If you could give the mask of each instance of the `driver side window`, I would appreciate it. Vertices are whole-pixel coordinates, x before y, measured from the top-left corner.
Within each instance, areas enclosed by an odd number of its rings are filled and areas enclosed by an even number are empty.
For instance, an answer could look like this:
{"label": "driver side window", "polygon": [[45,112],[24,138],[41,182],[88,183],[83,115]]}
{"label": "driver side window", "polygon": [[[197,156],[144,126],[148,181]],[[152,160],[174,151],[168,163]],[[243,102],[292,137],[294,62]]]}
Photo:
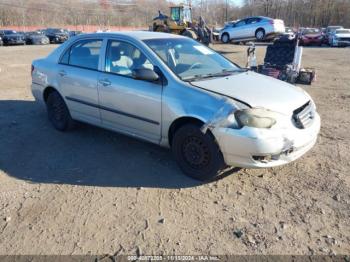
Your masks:
{"label": "driver side window", "polygon": [[131,44],[121,41],[111,40],[108,42],[106,55],[105,70],[107,72],[128,76],[132,77],[132,71],[136,69],[145,68],[153,70],[154,68],[153,66],[144,54],[137,48]]}
{"label": "driver side window", "polygon": [[246,23],[246,21],[244,20],[242,20],[238,22],[235,24],[235,27],[239,27],[245,25]]}

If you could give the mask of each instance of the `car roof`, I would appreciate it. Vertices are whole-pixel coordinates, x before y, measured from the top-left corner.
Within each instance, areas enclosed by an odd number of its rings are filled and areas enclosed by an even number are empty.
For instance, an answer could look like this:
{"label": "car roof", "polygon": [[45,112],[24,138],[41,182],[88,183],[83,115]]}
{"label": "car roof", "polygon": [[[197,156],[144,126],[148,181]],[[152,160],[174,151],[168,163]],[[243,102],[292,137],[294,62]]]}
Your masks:
{"label": "car roof", "polygon": [[127,37],[128,37],[140,40],[153,39],[175,38],[186,38],[186,37],[178,35],[166,33],[159,32],[143,31],[120,31],[116,32],[110,32],[90,33],[77,36],[80,38],[101,36],[108,37],[122,36]]}

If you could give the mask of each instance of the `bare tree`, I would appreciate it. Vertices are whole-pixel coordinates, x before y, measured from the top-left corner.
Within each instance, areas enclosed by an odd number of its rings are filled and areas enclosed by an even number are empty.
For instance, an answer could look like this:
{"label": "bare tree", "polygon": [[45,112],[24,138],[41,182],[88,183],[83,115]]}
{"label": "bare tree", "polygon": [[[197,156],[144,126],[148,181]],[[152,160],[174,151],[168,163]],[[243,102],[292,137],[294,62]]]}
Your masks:
{"label": "bare tree", "polygon": [[[158,9],[165,13],[169,12],[168,7],[175,3],[165,0],[92,0],[88,1],[82,0],[0,0],[0,26],[4,27],[13,25],[25,28],[28,26],[38,26],[43,27],[68,25],[74,27],[81,25],[97,25],[101,27],[118,26],[124,26],[145,27],[151,23],[153,17],[157,15]],[[338,24],[346,27],[350,27],[350,0],[244,0],[242,6],[236,6],[232,0],[184,0],[183,2],[191,4],[193,9],[193,18],[197,20],[201,15],[209,25],[223,24],[227,20],[234,20],[254,15],[266,16],[283,19],[286,25],[293,26],[302,26],[323,27],[332,24]]]}

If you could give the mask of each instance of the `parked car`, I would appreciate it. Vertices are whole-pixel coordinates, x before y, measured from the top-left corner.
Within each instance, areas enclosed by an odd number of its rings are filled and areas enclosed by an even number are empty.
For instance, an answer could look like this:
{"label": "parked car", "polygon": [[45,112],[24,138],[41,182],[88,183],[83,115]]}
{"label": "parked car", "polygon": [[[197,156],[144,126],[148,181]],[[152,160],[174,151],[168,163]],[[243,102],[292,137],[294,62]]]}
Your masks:
{"label": "parked car", "polygon": [[341,47],[350,46],[350,29],[338,29],[334,31],[336,32],[331,33],[329,37],[329,45],[333,47]]}
{"label": "parked car", "polygon": [[82,34],[84,32],[80,31],[70,31],[68,32],[69,36],[70,37],[71,37]]}
{"label": "parked car", "polygon": [[31,45],[42,45],[49,44],[50,42],[49,38],[42,33],[38,31],[35,31],[31,32],[26,32],[25,35],[26,40],[26,44]]}
{"label": "parked car", "polygon": [[219,27],[213,28],[212,32],[213,34],[213,39],[216,41],[220,41],[220,33],[223,29],[231,26],[236,22],[239,20],[233,20],[231,21],[225,22],[223,27]]}
{"label": "parked car", "polygon": [[296,37],[296,33],[293,28],[289,27],[285,27],[285,32],[281,35],[286,36],[291,39]]}
{"label": "parked car", "polygon": [[322,46],[325,42],[325,36],[320,29],[314,28],[306,28],[301,31],[299,37],[299,44],[303,46],[313,45]]}
{"label": "parked car", "polygon": [[330,37],[332,33],[333,34],[337,29],[342,29],[345,27],[341,26],[328,26],[326,29],[326,41],[328,45],[330,41]]}
{"label": "parked car", "polygon": [[220,33],[220,38],[223,43],[236,42],[246,41],[255,39],[260,41],[268,39],[272,39],[281,34],[285,33],[285,29],[284,22],[281,20],[258,16],[260,17],[249,17],[230,24],[222,29]]}
{"label": "parked car", "polygon": [[52,43],[62,43],[66,41],[69,37],[69,36],[68,32],[64,29],[54,28],[48,28],[43,31],[45,35],[49,38],[51,44]]}
{"label": "parked car", "polygon": [[56,49],[46,58],[32,61],[32,93],[36,99],[46,105],[49,119],[55,128],[61,131],[65,131],[72,127],[75,120],[85,122],[145,140],[166,147],[170,147],[179,166],[189,176],[202,180],[212,179],[226,165],[249,168],[264,168],[286,164],[302,156],[315,144],[320,127],[320,118],[316,111],[316,107],[311,97],[299,87],[262,75],[241,68],[216,52],[192,39],[177,35],[154,32],[141,32],[98,33],[82,35],[72,38]]}
{"label": "parked car", "polygon": [[17,31],[11,30],[0,30],[0,36],[2,39],[4,45],[25,45],[25,36],[22,34],[15,32]]}

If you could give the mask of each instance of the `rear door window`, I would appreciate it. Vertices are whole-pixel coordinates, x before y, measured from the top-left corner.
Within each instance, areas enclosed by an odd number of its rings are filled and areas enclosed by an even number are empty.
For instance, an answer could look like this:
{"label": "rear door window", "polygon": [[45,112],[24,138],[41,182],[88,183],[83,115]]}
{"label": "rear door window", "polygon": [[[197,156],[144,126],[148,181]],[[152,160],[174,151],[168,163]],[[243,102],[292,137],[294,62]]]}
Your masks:
{"label": "rear door window", "polygon": [[102,44],[102,40],[97,40],[84,40],[77,42],[70,47],[64,54],[61,58],[60,63],[83,68],[89,69],[98,70],[99,57],[101,49]]}

